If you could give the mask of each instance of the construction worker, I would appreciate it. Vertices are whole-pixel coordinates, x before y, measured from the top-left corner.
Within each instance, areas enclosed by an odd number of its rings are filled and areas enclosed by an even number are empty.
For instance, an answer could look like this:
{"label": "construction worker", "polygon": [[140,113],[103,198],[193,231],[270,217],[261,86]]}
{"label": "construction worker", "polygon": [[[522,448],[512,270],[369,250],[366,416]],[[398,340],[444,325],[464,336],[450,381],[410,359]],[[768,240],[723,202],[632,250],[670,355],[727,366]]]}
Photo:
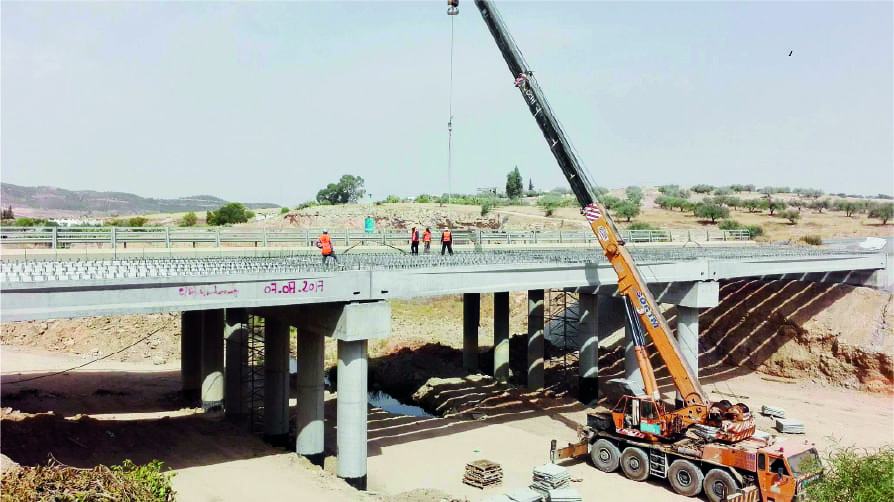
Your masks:
{"label": "construction worker", "polygon": [[332,257],[338,264],[338,260],[335,254],[330,237],[327,230],[323,230],[323,232],[316,243],[316,246],[321,249],[322,257],[322,264],[326,265],[328,258]]}
{"label": "construction worker", "polygon": [[423,253],[427,254],[430,252],[431,238],[432,235],[429,227],[426,227],[425,231],[423,234],[424,249]]}
{"label": "construction worker", "polygon": [[413,227],[411,231],[411,254],[418,255],[419,244],[420,238],[419,232],[416,227]]}
{"label": "construction worker", "polygon": [[442,240],[442,247],[441,251],[442,257],[445,253],[445,249],[451,255],[453,254],[452,247],[452,236],[449,227],[442,232],[441,242]]}

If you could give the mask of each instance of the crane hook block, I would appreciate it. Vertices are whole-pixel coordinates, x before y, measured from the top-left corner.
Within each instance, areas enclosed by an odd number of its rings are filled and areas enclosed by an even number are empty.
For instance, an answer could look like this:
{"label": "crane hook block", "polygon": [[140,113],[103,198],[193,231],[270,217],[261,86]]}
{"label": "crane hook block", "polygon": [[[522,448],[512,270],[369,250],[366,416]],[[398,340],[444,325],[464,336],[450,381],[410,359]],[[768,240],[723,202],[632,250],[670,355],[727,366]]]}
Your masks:
{"label": "crane hook block", "polygon": [[449,0],[447,1],[448,7],[447,14],[453,16],[457,15],[459,12],[458,3],[459,5],[459,0]]}

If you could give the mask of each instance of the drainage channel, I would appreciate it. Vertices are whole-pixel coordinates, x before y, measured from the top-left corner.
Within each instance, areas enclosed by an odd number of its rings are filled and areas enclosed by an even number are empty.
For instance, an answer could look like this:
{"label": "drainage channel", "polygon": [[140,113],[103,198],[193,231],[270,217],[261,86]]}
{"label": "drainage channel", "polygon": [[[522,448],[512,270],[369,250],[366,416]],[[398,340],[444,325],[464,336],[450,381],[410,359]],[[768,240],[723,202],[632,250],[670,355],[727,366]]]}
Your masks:
{"label": "drainage channel", "polygon": [[[415,405],[403,403],[387,393],[378,390],[368,392],[368,403],[387,412],[394,414],[418,417],[432,417],[435,416],[427,412],[420,407]],[[297,360],[290,358],[289,365],[289,370],[291,375],[297,375]],[[328,376],[324,376],[324,383],[328,386],[330,383]]]}

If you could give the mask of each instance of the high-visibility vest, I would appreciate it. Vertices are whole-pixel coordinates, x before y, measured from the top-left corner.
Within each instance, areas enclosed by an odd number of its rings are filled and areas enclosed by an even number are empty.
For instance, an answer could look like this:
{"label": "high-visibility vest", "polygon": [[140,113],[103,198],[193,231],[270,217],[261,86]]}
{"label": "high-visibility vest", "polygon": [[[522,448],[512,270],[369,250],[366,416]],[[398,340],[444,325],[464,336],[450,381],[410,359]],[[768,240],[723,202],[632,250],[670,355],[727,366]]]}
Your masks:
{"label": "high-visibility vest", "polygon": [[423,241],[426,242],[430,242],[431,240],[431,232],[427,231],[426,230],[423,234]]}
{"label": "high-visibility vest", "polygon": [[327,233],[320,236],[319,241],[323,255],[327,255],[332,254],[333,250],[331,243],[330,237]]}
{"label": "high-visibility vest", "polygon": [[449,231],[444,231],[442,234],[442,242],[451,242],[451,232]]}
{"label": "high-visibility vest", "polygon": [[418,242],[419,240],[419,234],[418,230],[413,230],[411,233],[411,238],[413,242]]}

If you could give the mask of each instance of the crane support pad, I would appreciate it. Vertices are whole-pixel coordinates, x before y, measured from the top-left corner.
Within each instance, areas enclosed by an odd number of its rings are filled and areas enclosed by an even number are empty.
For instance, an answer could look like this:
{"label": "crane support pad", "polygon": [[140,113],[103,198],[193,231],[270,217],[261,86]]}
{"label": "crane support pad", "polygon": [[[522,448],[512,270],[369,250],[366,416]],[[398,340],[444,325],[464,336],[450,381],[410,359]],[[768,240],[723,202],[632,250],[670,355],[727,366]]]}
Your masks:
{"label": "crane support pad", "polygon": [[588,442],[585,440],[575,444],[570,444],[567,446],[556,450],[555,460],[560,460],[570,458],[574,458],[588,454]]}

